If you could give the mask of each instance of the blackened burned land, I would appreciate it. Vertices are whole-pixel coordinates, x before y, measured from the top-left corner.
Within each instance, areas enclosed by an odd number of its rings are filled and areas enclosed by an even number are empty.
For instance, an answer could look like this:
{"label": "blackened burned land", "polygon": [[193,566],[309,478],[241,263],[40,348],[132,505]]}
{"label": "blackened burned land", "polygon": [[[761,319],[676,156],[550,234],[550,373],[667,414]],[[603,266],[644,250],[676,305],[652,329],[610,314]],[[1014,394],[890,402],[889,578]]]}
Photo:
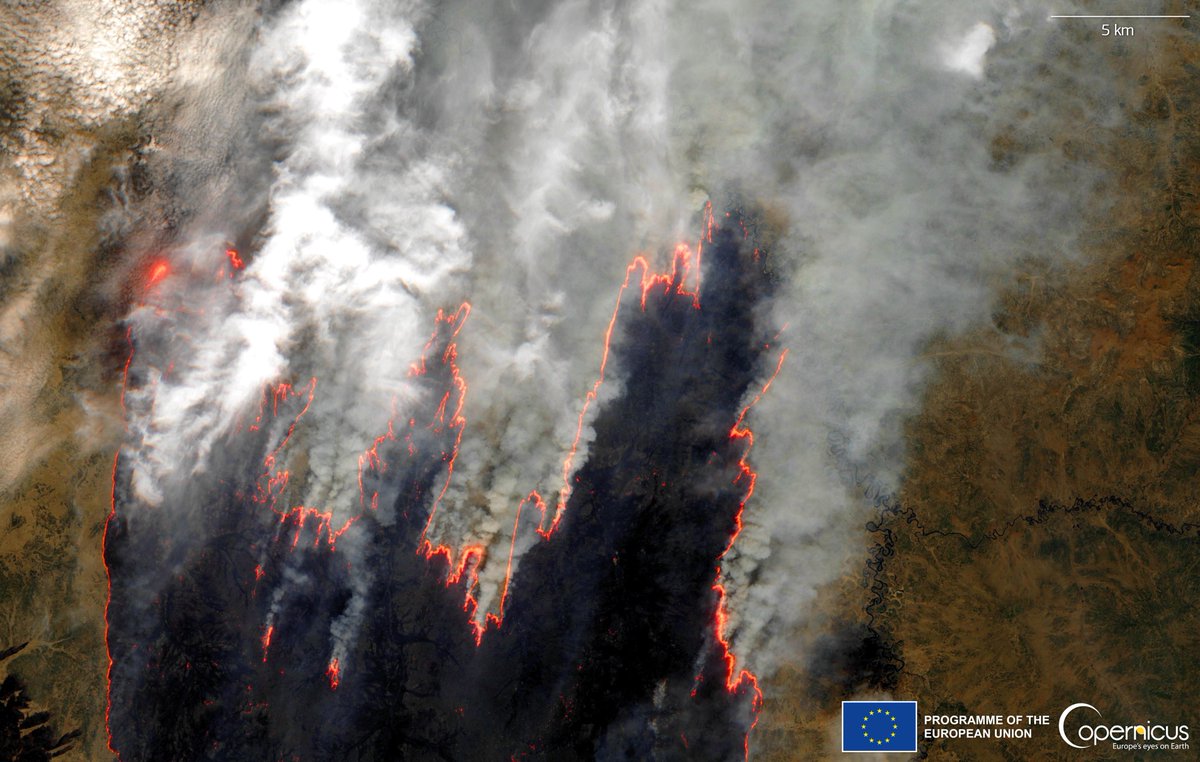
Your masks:
{"label": "blackened burned land", "polygon": [[[62,734],[55,729],[51,712],[36,710],[32,705],[24,684],[19,676],[10,672],[0,684],[0,762],[47,762],[72,750],[76,740],[81,734],[78,729]],[[21,652],[29,644],[24,643],[0,650],[0,663]]]}
{"label": "blackened burned land", "polygon": [[[704,289],[698,305],[679,283],[649,289],[643,310],[635,303],[621,311],[611,347],[614,372],[622,378],[622,394],[599,408],[587,460],[573,477],[571,497],[556,532],[527,551],[510,583],[502,626],[488,629],[479,645],[464,613],[462,586],[446,586],[447,561],[415,552],[444,475],[443,453],[453,446],[453,431],[413,427],[416,455],[396,458],[385,474],[396,500],[394,517],[368,511],[331,549],[311,523],[281,516],[252,501],[269,441],[264,433],[237,435],[185,489],[154,510],[137,504],[124,468],[117,473],[116,513],[108,528],[106,558],[113,582],[109,618],[112,742],[123,760],[253,759],[257,760],[739,758],[755,713],[751,686],[727,690],[723,647],[715,638],[715,568],[733,533],[746,485],[737,483],[745,442],[729,437],[746,398],[777,358],[762,355],[774,328],[756,323],[757,308],[770,289],[769,257],[749,240],[735,214],[704,248]],[[423,376],[435,405],[453,385],[454,368],[433,362]],[[340,644],[336,690],[330,687],[329,659]],[[274,624],[266,647],[263,623]]]}

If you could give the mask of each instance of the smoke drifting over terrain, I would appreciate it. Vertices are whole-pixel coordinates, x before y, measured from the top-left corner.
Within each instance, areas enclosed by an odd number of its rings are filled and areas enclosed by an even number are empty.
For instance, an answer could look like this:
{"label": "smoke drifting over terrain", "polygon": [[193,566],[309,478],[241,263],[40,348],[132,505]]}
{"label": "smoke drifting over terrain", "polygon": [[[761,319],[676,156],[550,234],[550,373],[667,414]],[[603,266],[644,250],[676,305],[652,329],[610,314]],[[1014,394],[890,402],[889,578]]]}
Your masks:
{"label": "smoke drifting over terrain", "polygon": [[[478,631],[474,626],[473,557],[430,546],[424,530],[439,502],[465,423],[459,414],[467,390],[457,366],[457,339],[467,312],[444,316],[409,378],[428,401],[406,423],[393,420],[359,463],[364,511],[353,521],[280,506],[280,459],[312,408],[318,388],[275,387],[254,422],[222,439],[211,469],[146,503],[126,469],[116,473],[115,513],[105,536],[113,591],[108,610],[112,660],[110,710],[113,748],[133,758],[191,758],[209,748],[224,759],[331,758],[335,759],[682,756],[692,742],[721,759],[743,752],[762,699],[756,680],[728,650],[719,564],[736,539],[755,476],[746,461],[752,442],[741,403],[764,362],[766,332],[754,320],[759,301],[770,293],[766,252],[753,247],[741,231],[723,227],[705,240],[705,289],[690,291],[692,256],[681,250],[671,271],[657,277],[635,262],[602,351],[626,368],[627,391],[596,415],[590,459],[574,474],[571,495],[562,507],[528,504],[526,523],[540,536],[504,584],[505,606]],[[129,389],[152,387],[157,381],[131,372]],[[159,578],[152,596],[143,583]],[[132,368],[154,366],[152,355]]]}
{"label": "smoke drifting over terrain", "polygon": [[[460,758],[479,748],[497,757],[680,757],[696,742],[712,758],[740,757],[761,700],[753,679],[796,657],[816,589],[845,572],[869,506],[845,475],[855,470],[894,490],[904,461],[900,426],[920,398],[928,340],[989,319],[991,291],[1031,259],[1068,257],[1099,178],[1074,157],[1066,133],[1084,119],[1104,121],[1117,97],[1093,53],[1049,28],[1040,2],[567,2],[507,4],[299,0],[257,7],[217,2],[199,9],[153,78],[109,77],[110,110],[143,107],[154,134],[138,154],[139,190],[110,212],[133,271],[123,440],[105,552],[111,578],[112,742],[125,758],[194,758],[214,743],[237,758]],[[134,29],[135,8],[114,4],[115,25]],[[638,304],[643,271],[664,275]],[[1036,335],[1009,350],[1019,358],[1036,348]],[[3,327],[20,322],[18,307],[6,306]]]}

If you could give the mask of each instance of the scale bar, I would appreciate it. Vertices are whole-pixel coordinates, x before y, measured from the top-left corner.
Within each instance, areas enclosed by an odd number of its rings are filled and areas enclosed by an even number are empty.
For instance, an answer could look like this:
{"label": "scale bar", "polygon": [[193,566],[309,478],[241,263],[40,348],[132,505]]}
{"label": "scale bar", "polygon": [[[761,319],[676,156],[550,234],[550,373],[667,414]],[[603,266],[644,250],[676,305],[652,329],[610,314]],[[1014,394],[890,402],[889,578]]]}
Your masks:
{"label": "scale bar", "polygon": [[1190,18],[1190,15],[1052,15],[1048,18],[1055,19],[1119,19],[1183,19]]}

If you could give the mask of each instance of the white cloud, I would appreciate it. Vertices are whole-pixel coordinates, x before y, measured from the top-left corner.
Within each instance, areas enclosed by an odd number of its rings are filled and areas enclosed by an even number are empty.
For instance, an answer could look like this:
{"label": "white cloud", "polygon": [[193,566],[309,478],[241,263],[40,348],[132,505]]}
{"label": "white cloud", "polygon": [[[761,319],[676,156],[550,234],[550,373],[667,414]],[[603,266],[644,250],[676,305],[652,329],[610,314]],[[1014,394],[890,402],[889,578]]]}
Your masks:
{"label": "white cloud", "polygon": [[[429,334],[436,310],[471,300],[471,318],[459,337],[459,361],[469,385],[464,443],[434,530],[447,543],[492,542],[494,552],[482,571],[481,603],[496,602],[514,510],[532,488],[553,499],[584,395],[597,374],[603,333],[627,261],[640,250],[660,255],[686,236],[705,196],[767,202],[786,220],[774,255],[790,278],[770,309],[792,354],[772,389],[751,414],[759,483],[746,514],[747,528],[727,563],[735,645],[757,670],[791,647],[787,637],[819,586],[841,573],[869,508],[852,494],[826,446],[831,431],[844,438],[844,457],[886,488],[898,484],[904,463],[902,422],[917,407],[926,370],[919,351],[930,336],[979,324],[989,316],[991,289],[1031,254],[1070,255],[1077,208],[1091,187],[1085,169],[1062,170],[1062,157],[1044,141],[1009,168],[992,167],[988,141],[1018,106],[1031,109],[1023,128],[1040,135],[1059,129],[1070,110],[1100,114],[1094,52],[1051,62],[1051,80],[1036,78],[1047,29],[1020,21],[1040,14],[1037,3],[996,0],[964,9],[963,3],[724,1],[565,2],[543,8],[447,1],[430,11],[417,4],[302,0],[269,22],[250,66],[254,88],[239,117],[269,105],[266,132],[284,146],[272,173],[243,190],[221,178],[193,190],[198,209],[227,196],[223,210],[269,186],[270,214],[261,249],[233,291],[203,287],[208,316],[170,324],[184,351],[152,410],[142,406],[141,483],[156,485],[201,467],[218,434],[275,376],[318,377],[315,403],[306,417],[304,501],[344,519],[357,510],[356,458],[383,429],[393,398],[408,406],[414,393],[404,374]],[[182,259],[200,263],[229,222],[200,214]],[[233,129],[207,147],[212,163],[249,139]],[[947,27],[971,30],[936,57]],[[182,113],[204,125],[205,109],[192,103]],[[619,367],[602,393],[620,390]],[[977,86],[986,65],[995,90]]]}
{"label": "white cloud", "polygon": [[947,68],[968,74],[976,78],[983,77],[986,54],[996,42],[995,30],[988,23],[980,22],[973,26],[961,40],[944,48],[943,55],[943,62]]}

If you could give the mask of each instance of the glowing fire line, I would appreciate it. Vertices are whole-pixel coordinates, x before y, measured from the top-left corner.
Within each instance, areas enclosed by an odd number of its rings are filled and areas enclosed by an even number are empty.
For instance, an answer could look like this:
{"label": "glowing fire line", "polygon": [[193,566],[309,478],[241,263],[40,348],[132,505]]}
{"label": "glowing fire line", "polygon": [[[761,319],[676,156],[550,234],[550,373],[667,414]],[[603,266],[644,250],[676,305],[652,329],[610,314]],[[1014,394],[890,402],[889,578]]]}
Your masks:
{"label": "glowing fire line", "polygon": [[[105,570],[107,586],[104,610],[104,636],[107,664],[106,672],[105,715],[106,747],[119,760],[119,752],[114,748],[110,721],[112,706],[111,684],[114,665],[109,637],[109,610],[112,600],[112,576],[107,561],[107,541],[109,528],[116,515],[116,493],[120,451],[119,446],[113,458],[112,481],[112,489],[110,495],[110,510],[106,518],[101,540],[101,560]],[[122,421],[127,434],[128,427],[125,403],[129,370],[133,360],[132,327],[126,331],[126,341],[130,348],[122,373],[122,382],[119,400],[122,413]]]}
{"label": "glowing fire line", "polygon": [[[557,530],[572,492],[571,475],[589,409],[605,380],[612,339],[627,289],[636,281],[640,288],[639,305],[644,312],[648,296],[657,288],[692,298],[694,308],[699,311],[702,245],[712,241],[714,222],[710,204],[705,211],[705,231],[694,252],[683,242],[674,249],[670,273],[653,273],[647,260],[639,255],[628,265],[605,330],[599,372],[581,404],[575,435],[562,464],[562,482],[552,518],[547,526],[547,503],[535,489],[517,507],[498,610],[478,621],[477,576],[486,556],[485,545],[463,545],[457,555],[449,545],[434,545],[427,537],[439,506],[450,485],[466,422],[463,413],[468,386],[458,367],[456,339],[470,313],[471,305],[465,302],[451,315],[438,310],[433,333],[418,363],[411,367],[410,376],[427,373],[427,358],[445,323],[453,327],[440,359],[449,370],[451,387],[442,398],[428,427],[440,433],[448,426],[454,431],[453,444],[443,455],[447,472],[423,528],[417,552],[429,559],[442,555],[448,567],[446,586],[464,583],[464,608],[478,645],[487,629],[501,626],[511,580],[517,535],[524,506],[531,503],[541,513],[536,533],[547,541]],[[354,524],[361,514],[350,516],[335,530],[333,511],[298,505],[281,512],[275,506],[291,478],[288,469],[278,469],[278,459],[313,402],[318,381],[315,377],[299,390],[286,381],[265,388],[258,416],[248,430],[260,430],[269,400],[274,418],[281,404],[301,396],[305,403],[292,420],[281,440],[264,459],[264,470],[256,485],[255,502],[265,504],[280,517],[281,527],[293,518],[297,525],[294,548],[309,517],[317,520],[315,543],[324,535],[332,552],[338,538]],[[728,436],[747,442],[738,463],[736,481],[748,484],[735,515],[735,529],[719,557],[713,589],[718,595],[714,627],[726,669],[725,689],[731,693],[748,683],[754,695],[752,707],[756,715],[743,744],[748,758],[749,733],[756,725],[763,698],[756,675],[746,669],[739,670],[726,633],[728,614],[721,561],[730,552],[743,528],[743,511],[754,490],[757,476],[746,460],[754,441],[752,430],[742,425],[748,412],[764,396],[779,373],[788,353],[783,351],[774,372],[752,401],[741,411]],[[382,473],[388,467],[378,448],[384,441],[395,441],[395,403],[385,431],[357,459],[361,509],[378,509],[378,491],[367,501],[363,481],[364,468]],[[109,572],[105,617],[105,638],[108,662],[105,718],[109,750],[120,759],[111,741],[111,682],[113,663],[108,641],[108,615],[112,584]],[[119,451],[114,458],[112,501],[101,546],[104,554],[108,525],[115,516]],[[333,690],[339,686],[342,670],[340,658],[332,657],[325,673]],[[133,359],[131,330],[127,337],[132,347],[124,368],[121,398],[123,416],[129,369]],[[275,625],[267,624],[261,640],[265,662]],[[159,265],[151,272],[149,286],[164,278],[168,271]],[[225,253],[235,270],[245,265],[232,248]],[[690,291],[686,285],[694,268],[695,284]],[[261,565],[256,570],[256,582],[263,574]],[[453,404],[448,423],[445,416],[452,400]]]}
{"label": "glowing fire line", "polygon": [[743,516],[745,506],[753,494],[757,476],[756,472],[750,468],[747,459],[754,442],[753,432],[742,424],[750,409],[759,402],[768,391],[782,369],[789,350],[783,350],[779,357],[774,371],[762,388],[750,402],[743,408],[729,434],[730,439],[745,440],[745,446],[738,463],[739,471],[733,483],[744,481],[748,484],[735,515],[735,529],[719,557],[715,580],[712,588],[717,594],[717,604],[715,616],[715,637],[722,650],[722,655],[726,668],[725,686],[727,691],[732,693],[744,684],[748,684],[754,695],[752,706],[756,715],[744,739],[744,756],[749,759],[749,736],[757,724],[759,711],[763,702],[763,694],[759,686],[757,676],[745,668],[737,672],[736,661],[726,629],[728,624],[727,592],[722,581],[723,573],[721,563],[734,546],[744,527]]}
{"label": "glowing fire line", "polygon": [[[517,530],[524,507],[532,502],[542,515],[536,532],[547,541],[557,529],[572,491],[570,477],[590,405],[597,398],[605,377],[612,339],[626,293],[639,270],[640,306],[644,312],[648,295],[656,288],[691,297],[695,308],[700,310],[700,258],[704,241],[711,242],[714,224],[710,204],[705,209],[706,233],[697,246],[694,258],[687,243],[678,244],[673,253],[670,273],[653,273],[645,257],[638,256],[628,265],[603,337],[603,348],[598,376],[586,394],[577,421],[577,429],[562,466],[563,483],[550,524],[546,525],[546,502],[536,490],[530,492],[517,508],[498,612],[486,612],[481,622],[478,618],[478,600],[475,594],[478,584],[478,572],[486,557],[486,546],[468,545],[460,549],[457,564],[453,547],[443,544],[434,545],[427,536],[441,501],[449,485],[466,421],[462,415],[467,386],[458,369],[456,345],[451,340],[443,353],[443,360],[450,368],[454,390],[458,393],[450,425],[457,429],[455,442],[447,464],[447,477],[438,496],[433,502],[418,551],[428,558],[438,555],[443,557],[451,570],[446,579],[448,587],[466,579],[463,608],[474,631],[476,644],[481,643],[484,631],[501,625],[511,577]],[[694,290],[688,290],[686,286],[693,268],[696,272]],[[442,421],[447,400],[443,398],[436,418]],[[458,323],[451,338],[455,338],[462,325]],[[424,372],[424,356],[419,367]]]}

